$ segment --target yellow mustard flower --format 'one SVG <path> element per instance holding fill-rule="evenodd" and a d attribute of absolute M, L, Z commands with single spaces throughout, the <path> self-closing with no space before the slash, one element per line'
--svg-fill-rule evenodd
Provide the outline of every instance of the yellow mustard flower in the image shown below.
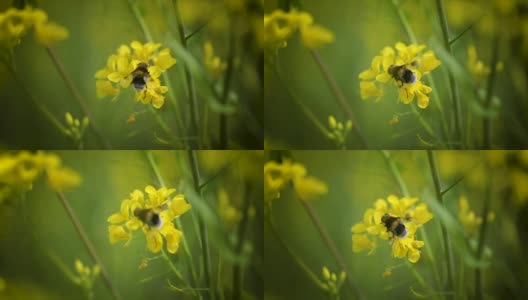
<path fill-rule="evenodd" d="M 229 195 L 224 188 L 220 188 L 218 192 L 218 209 L 220 217 L 230 226 L 235 226 L 241 220 L 242 216 L 241 211 L 230 203 Z"/>
<path fill-rule="evenodd" d="M 34 181 L 41 175 L 46 175 L 50 187 L 57 191 L 62 191 L 67 188 L 79 185 L 81 181 L 80 175 L 76 172 L 62 165 L 60 158 L 56 155 L 40 151 L 33 153 L 26 151 L 22 151 L 17 153 L 0 153 L 0 190 L 2 191 L 0 201 L 8 197 L 13 193 L 17 191 L 26 191 L 31 189 Z"/>
<path fill-rule="evenodd" d="M 343 271 L 341 271 L 338 277 L 336 273 L 331 272 L 328 268 L 329 267 L 324 266 L 322 270 L 323 278 L 324 279 L 323 288 L 328 294 L 332 296 L 336 296 L 339 295 L 339 292 L 346 278 L 346 273 Z"/>
<path fill-rule="evenodd" d="M 329 127 L 331 132 L 330 133 L 329 138 L 335 142 L 338 148 L 344 148 L 346 144 L 346 138 L 348 134 L 352 130 L 353 126 L 352 122 L 353 121 L 349 120 L 344 124 L 342 122 L 338 122 L 333 115 L 328 116 L 328 121 Z"/>
<path fill-rule="evenodd" d="M 468 200 L 466 196 L 461 196 L 459 200 L 459 211 L 458 216 L 460 221 L 469 235 L 473 235 L 476 233 L 482 222 L 482 217 L 476 215 L 475 212 L 470 209 Z M 488 223 L 494 219 L 494 214 L 490 212 L 488 215 Z"/>
<path fill-rule="evenodd" d="M 207 69 L 210 75 L 213 80 L 218 80 L 226 69 L 228 65 L 220 59 L 222 58 L 215 56 L 213 45 L 210 41 L 206 41 L 203 46 L 204 54 L 204 62 Z"/>
<path fill-rule="evenodd" d="M 168 197 L 177 190 L 164 187 L 157 190 L 153 187 L 149 185 L 144 189 L 149 198 L 145 198 L 144 192 L 135 189 L 130 195 L 130 197 L 122 201 L 120 211 L 111 215 L 107 220 L 110 224 L 108 228 L 110 242 L 115 243 L 121 240 L 126 240 L 130 241 L 132 232 L 141 228 L 145 235 L 147 240 L 147 247 L 151 252 L 156 253 L 160 251 L 163 245 L 163 236 L 169 253 L 176 253 L 179 247 L 180 240 L 183 233 L 180 230 L 176 229 L 172 220 L 186 212 L 192 207 L 186 202 L 183 194 L 178 194 L 171 199 Z"/>
<path fill-rule="evenodd" d="M 25 36 L 30 29 L 33 28 L 37 42 L 46 47 L 48 47 L 59 41 L 66 39 L 69 35 L 68 30 L 62 26 L 52 22 L 48 22 L 48 17 L 46 12 L 40 9 L 34 9 L 30 6 L 27 6 L 23 9 L 9 8 L 4 12 L 0 14 L 0 45 L 7 48 L 11 48 L 19 44 L 23 36 Z"/>
<path fill-rule="evenodd" d="M 470 73 L 478 84 L 487 78 L 491 71 L 490 67 L 484 64 L 484 62 L 478 59 L 476 49 L 474 45 L 470 45 L 467 50 L 468 59 L 467 63 L 467 67 Z M 502 71 L 503 67 L 502 61 L 496 64 L 496 71 L 498 72 Z"/>
<path fill-rule="evenodd" d="M 377 243 L 377 239 L 392 241 L 392 256 L 398 258 L 407 258 L 410 262 L 415 263 L 420 259 L 420 248 L 424 246 L 423 241 L 416 240 L 416 232 L 418 228 L 433 218 L 433 216 L 429 211 L 424 203 L 416 205 L 418 198 L 404 197 L 400 199 L 394 195 L 390 195 L 385 199 L 378 199 L 375 203 L 373 208 L 369 208 L 364 214 L 363 221 L 355 224 L 351 229 L 352 233 L 352 247 L 354 254 L 365 250 L 369 250 L 369 255 L 374 253 Z M 382 220 L 387 214 L 402 223 L 405 229 L 404 234 L 396 235 L 385 224 Z"/>
<path fill-rule="evenodd" d="M 167 86 L 162 86 L 159 79 L 162 73 L 171 67 L 176 63 L 176 59 L 172 57 L 168 48 L 157 51 L 162 45 L 150 42 L 142 44 L 137 41 L 132 41 L 129 46 L 123 44 L 117 49 L 116 54 L 111 55 L 107 60 L 106 66 L 95 73 L 97 97 L 102 98 L 109 96 L 115 98 L 119 93 L 121 88 L 127 88 L 132 84 L 136 92 L 136 100 L 146 104 L 151 104 L 158 109 L 163 106 L 165 97 L 162 95 L 168 92 Z"/>
<path fill-rule="evenodd" d="M 264 14 L 264 44 L 266 48 L 271 49 L 283 48 L 287 46 L 287 40 L 291 38 L 297 31 L 300 35 L 301 41 L 306 48 L 311 49 L 315 49 L 334 41 L 334 36 L 332 32 L 325 28 L 314 23 L 313 18 L 309 13 L 293 9 L 287 12 L 278 9 L 269 14 Z"/>
<path fill-rule="evenodd" d="M 399 89 L 399 99 L 405 104 L 411 103 L 416 95 L 418 107 L 425 109 L 429 104 L 429 98 L 427 95 L 431 93 L 432 89 L 421 81 L 422 77 L 438 67 L 441 63 L 436 57 L 433 51 L 429 50 L 422 54 L 426 46 L 413 44 L 407 45 L 398 41 L 394 48 L 390 47 L 385 47 L 378 56 L 375 56 L 371 63 L 371 67 L 359 74 L 361 99 L 365 100 L 373 97 L 379 100 L 383 94 L 385 84 L 390 83 L 394 83 Z"/>
<path fill-rule="evenodd" d="M 324 182 L 312 176 L 308 176 L 306 168 L 301 163 L 294 163 L 289 160 L 286 160 L 282 163 L 278 163 L 274 161 L 267 162 L 264 166 L 264 185 L 265 201 L 280 198 L 280 191 L 285 188 L 287 184 L 292 183 L 295 191 L 297 195 L 300 199 L 305 201 L 314 199 L 319 196 L 328 192 L 328 187 Z"/>

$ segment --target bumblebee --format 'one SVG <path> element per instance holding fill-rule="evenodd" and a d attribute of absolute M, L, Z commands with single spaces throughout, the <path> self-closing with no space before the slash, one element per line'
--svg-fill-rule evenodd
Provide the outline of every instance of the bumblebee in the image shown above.
<path fill-rule="evenodd" d="M 147 81 L 150 76 L 150 75 L 148 71 L 148 64 L 144 62 L 140 62 L 137 66 L 135 70 L 131 72 L 132 80 L 132 84 L 135 90 L 139 92 L 140 91 L 141 91 L 146 88 Z"/>
<path fill-rule="evenodd" d="M 163 220 L 161 219 L 160 214 L 163 211 L 167 209 L 167 205 L 166 204 L 158 208 L 145 208 L 147 209 L 136 208 L 134 211 L 134 215 L 139 219 L 145 224 L 152 228 L 156 228 L 157 229 L 161 228 L 163 224 Z"/>
<path fill-rule="evenodd" d="M 401 65 L 399 66 L 395 65 L 391 65 L 388 69 L 388 74 L 392 76 L 395 80 L 401 84 L 400 87 L 404 84 L 413 84 L 417 81 L 417 77 L 414 71 L 413 71 L 408 67 L 412 66 L 416 67 L 416 62 L 412 62 L 414 63 Z"/>
<path fill-rule="evenodd" d="M 393 236 L 402 238 L 406 237 L 408 233 L 406 228 L 400 217 L 395 217 L 388 214 L 384 214 L 381 218 L 381 222 L 384 224 L 387 229 L 388 232 L 392 232 Z"/>

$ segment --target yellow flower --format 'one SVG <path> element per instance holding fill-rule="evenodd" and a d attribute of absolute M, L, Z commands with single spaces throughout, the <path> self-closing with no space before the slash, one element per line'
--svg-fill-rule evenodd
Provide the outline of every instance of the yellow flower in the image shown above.
<path fill-rule="evenodd" d="M 420 53 L 427 47 L 423 45 L 410 44 L 408 46 L 398 41 L 394 48 L 390 47 L 385 47 L 380 53 L 380 55 L 374 57 L 371 63 L 371 67 L 359 74 L 360 84 L 360 95 L 363 100 L 375 97 L 378 101 L 383 94 L 385 84 L 392 82 L 399 88 L 399 99 L 405 104 L 411 103 L 416 96 L 418 106 L 423 109 L 429 105 L 429 98 L 427 95 L 431 93 L 432 89 L 421 81 L 422 77 L 438 67 L 441 63 L 436 57 L 433 51 L 429 50 L 422 54 Z"/>
<path fill-rule="evenodd" d="M 474 211 L 470 210 L 469 206 L 469 202 L 465 196 L 461 196 L 459 199 L 459 211 L 458 216 L 460 221 L 469 235 L 473 235 L 476 233 L 482 222 L 482 217 L 476 215 Z M 494 215 L 491 211 L 488 215 L 488 222 L 493 221 Z"/>
<path fill-rule="evenodd" d="M 132 232 L 141 228 L 146 237 L 148 249 L 154 253 L 159 252 L 163 246 L 163 236 L 165 240 L 168 253 L 176 253 L 179 247 L 179 242 L 182 236 L 182 232 L 176 229 L 172 220 L 188 211 L 192 206 L 185 201 L 183 194 L 179 194 L 170 199 L 169 196 L 173 194 L 177 190 L 163 187 L 156 190 L 153 186 L 148 186 L 144 189 L 149 198 L 145 198 L 145 194 L 139 190 L 135 190 L 131 193 L 129 198 L 122 201 L 120 211 L 111 215 L 107 220 L 110 224 L 108 228 L 110 242 L 115 243 L 121 240 L 131 241 Z M 152 217 L 152 220 L 148 219 L 140 212 L 148 212 Z M 153 220 L 158 223 L 153 224 Z"/>
<path fill-rule="evenodd" d="M 289 160 L 286 160 L 280 164 L 274 161 L 267 162 L 264 166 L 264 185 L 265 201 L 280 198 L 280 191 L 285 188 L 288 183 L 292 183 L 297 196 L 302 200 L 311 200 L 322 194 L 326 194 L 328 190 L 326 183 L 312 176 L 306 176 L 307 172 L 304 166 L 298 163 L 293 163 Z"/>
<path fill-rule="evenodd" d="M 324 279 L 323 288 L 329 295 L 335 296 L 339 295 L 339 293 L 340 289 L 346 278 L 346 274 L 344 271 L 340 272 L 339 276 L 338 277 L 336 273 L 331 272 L 325 265 L 322 269 L 323 279 Z"/>
<path fill-rule="evenodd" d="M 116 54 L 111 55 L 107 60 L 106 66 L 95 73 L 97 97 L 102 98 L 107 96 L 116 97 L 122 88 L 128 88 L 131 84 L 135 77 L 145 81 L 143 86 L 137 83 L 134 86 L 136 92 L 135 99 L 145 104 L 151 104 L 158 109 L 164 105 L 164 96 L 168 91 L 167 86 L 162 86 L 159 79 L 161 75 L 176 63 L 176 59 L 172 57 L 168 48 L 156 52 L 161 46 L 161 44 L 150 43 L 142 44 L 137 41 L 132 41 L 129 46 L 122 45 L 116 50 Z M 146 64 L 147 67 L 141 67 Z"/>
<path fill-rule="evenodd" d="M 19 44 L 23 36 L 32 28 L 34 28 L 37 42 L 47 47 L 67 38 L 69 34 L 67 29 L 62 26 L 52 22 L 48 22 L 48 16 L 42 9 L 34 9 L 28 5 L 24 9 L 20 10 L 12 7 L 0 14 L 0 45 L 1 45 L 7 48 L 11 48 Z"/>
<path fill-rule="evenodd" d="M 392 255 L 397 258 L 407 258 L 410 262 L 414 263 L 418 261 L 420 257 L 420 248 L 424 246 L 423 241 L 416 240 L 416 232 L 418 228 L 433 218 L 433 216 L 428 210 L 426 204 L 420 204 L 415 206 L 418 200 L 417 198 L 403 197 L 401 199 L 394 195 L 390 195 L 385 199 L 378 199 L 375 203 L 373 208 L 369 208 L 364 214 L 363 221 L 351 226 L 353 251 L 355 254 L 364 250 L 370 250 L 369 255 L 373 254 L 377 243 L 376 239 L 388 240 L 392 240 Z M 404 225 L 406 230 L 406 234 L 402 236 L 395 236 L 385 225 L 382 221 L 382 217 L 387 214 L 400 220 Z"/>
<path fill-rule="evenodd" d="M 236 225 L 242 219 L 242 214 L 239 209 L 230 203 L 229 196 L 225 190 L 225 189 L 221 188 L 218 192 L 218 209 L 220 217 L 229 225 L 232 226 Z"/>
<path fill-rule="evenodd" d="M 318 48 L 326 44 L 334 41 L 334 36 L 332 32 L 321 26 L 314 23 L 311 14 L 293 9 L 287 12 L 278 9 L 269 14 L 264 14 L 264 44 L 266 48 L 273 50 L 279 48 L 283 48 L 287 46 L 287 40 L 293 36 L 296 32 L 300 33 L 301 40 L 304 46 L 310 49 Z"/>
<path fill-rule="evenodd" d="M 486 79 L 489 75 L 491 71 L 490 67 L 484 64 L 484 62 L 478 59 L 476 49 L 474 45 L 470 45 L 467 50 L 468 59 L 467 63 L 467 67 L 470 73 L 473 77 L 477 83 L 480 83 Z M 503 70 L 503 66 L 502 62 L 498 62 L 496 66 L 497 73 Z"/>
<path fill-rule="evenodd" d="M 346 144 L 346 138 L 348 134 L 352 129 L 353 125 L 351 120 L 348 120 L 343 126 L 343 122 L 338 122 L 333 115 L 329 115 L 328 122 L 330 130 L 329 138 L 335 142 L 337 147 L 340 148 L 344 148 Z"/>
<path fill-rule="evenodd" d="M 203 46 L 204 52 L 204 62 L 207 69 L 209 73 L 213 80 L 218 80 L 227 67 L 227 64 L 222 61 L 220 57 L 214 55 L 214 49 L 212 44 L 210 41 L 206 41 Z"/>

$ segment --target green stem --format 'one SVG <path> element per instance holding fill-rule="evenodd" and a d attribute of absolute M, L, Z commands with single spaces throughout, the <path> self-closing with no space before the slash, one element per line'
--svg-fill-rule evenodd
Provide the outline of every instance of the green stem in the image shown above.
<path fill-rule="evenodd" d="M 498 59 L 499 38 L 498 35 L 493 39 L 492 52 L 492 58 L 490 66 L 491 70 L 488 80 L 487 87 L 486 96 L 484 106 L 486 110 L 489 110 L 491 105 L 494 89 L 494 84 L 495 78 L 497 73 L 496 66 Z M 483 147 L 486 149 L 491 149 L 492 146 L 491 141 L 492 137 L 491 122 L 491 116 L 485 116 L 483 122 L 483 138 L 484 136 Z"/>
<path fill-rule="evenodd" d="M 244 202 L 242 206 L 243 217 L 238 226 L 238 230 L 237 234 L 238 236 L 237 243 L 235 247 L 235 253 L 240 256 L 242 252 L 244 243 L 246 228 L 249 222 L 249 217 L 248 210 L 251 203 L 249 195 L 246 195 L 243 200 Z M 233 274 L 233 300 L 240 300 L 242 296 L 243 290 L 242 265 L 239 263 L 234 265 Z"/>
<path fill-rule="evenodd" d="M 488 224 L 488 216 L 491 202 L 492 186 L 493 181 L 488 177 L 488 182 L 486 190 L 486 194 L 484 200 L 484 204 L 482 214 L 482 223 L 480 227 L 479 236 L 478 246 L 477 251 L 477 255 L 476 259 L 480 261 L 483 255 L 487 228 Z M 482 271 L 483 268 L 477 267 L 475 271 L 475 291 L 476 299 L 479 300 L 483 299 Z"/>
<path fill-rule="evenodd" d="M 313 223 L 318 231 L 320 236 L 324 243 L 330 251 L 336 262 L 339 265 L 340 269 L 345 271 L 349 274 L 346 278 L 347 285 L 355 295 L 355 299 L 363 299 L 364 297 L 359 289 L 354 284 L 351 278 L 351 272 L 349 272 L 345 261 L 342 255 L 339 251 L 335 243 L 328 233 L 326 229 L 322 223 L 314 208 L 306 201 L 298 199 L 301 204 L 305 209 Z"/>
<path fill-rule="evenodd" d="M 199 105 L 196 92 L 195 83 L 189 68 L 185 63 L 184 66 L 184 70 L 188 91 L 188 95 L 190 112 L 191 122 L 190 131 L 190 136 L 198 136 L 198 140 L 196 144 L 192 145 L 194 150 L 195 148 L 201 149 L 201 141 L 199 131 L 199 114 L 198 107 Z M 178 0 L 175 0 L 174 6 L 177 25 L 181 44 L 184 49 L 187 49 L 187 43 L 183 21 L 180 13 L 178 4 Z"/>
<path fill-rule="evenodd" d="M 168 125 L 158 112 L 157 112 L 155 108 L 149 105 L 149 109 L 152 113 L 156 121 L 167 137 L 171 142 L 171 144 L 177 145 L 180 147 L 184 146 L 178 140 L 173 134 Z"/>
<path fill-rule="evenodd" d="M 462 127 L 462 112 L 460 98 L 456 80 L 452 71 L 448 69 L 448 76 L 450 84 L 453 104 L 454 111 L 455 133 L 455 142 L 460 141 L 461 148 L 464 149 L 465 147 L 465 140 L 463 135 L 464 133 Z M 436 0 L 438 15 L 439 13 L 440 23 L 443 35 L 444 45 L 449 54 L 453 56 L 449 36 L 449 30 L 446 16 L 443 4 L 443 0 Z"/>
<path fill-rule="evenodd" d="M 192 277 L 193 275 L 194 285 L 197 286 L 198 282 L 197 275 L 194 266 L 192 256 L 191 256 L 187 240 L 185 234 L 183 234 L 181 239 L 183 245 L 184 251 L 188 258 L 188 265 L 191 271 Z M 158 182 L 161 187 L 166 187 L 165 182 L 155 161 L 151 151 L 147 151 L 147 159 L 156 177 Z M 176 224 L 181 231 L 185 232 L 182 224 L 180 218 L 176 218 Z"/>
<path fill-rule="evenodd" d="M 278 244 L 287 254 L 300 268 L 311 281 L 320 289 L 325 290 L 325 285 L 319 279 L 301 259 L 298 255 L 297 255 L 289 248 L 285 242 L 280 236 L 272 220 L 270 220 L 271 216 L 267 217 L 269 218 L 265 218 L 271 233 L 274 237 Z"/>
<path fill-rule="evenodd" d="M 88 237 L 82 225 L 75 214 L 69 202 L 65 196 L 61 192 L 57 192 L 57 195 L 66 212 L 73 224 L 76 230 L 89 253 L 93 260 L 100 268 L 103 279 L 107 287 L 110 291 L 114 299 L 118 300 L 122 299 L 119 293 L 113 284 L 105 267 L 102 261 L 99 257 L 95 248 Z"/>
<path fill-rule="evenodd" d="M 329 71 L 327 65 L 323 61 L 319 53 L 315 50 L 310 50 L 311 55 L 318 66 L 323 76 L 328 84 L 338 103 L 344 111 L 348 119 L 352 121 L 353 125 L 353 129 L 356 133 L 359 138 L 362 148 L 368 149 L 368 145 L 366 140 L 361 131 L 360 126 L 356 119 L 352 110 L 348 104 L 342 92 L 337 83 Z"/>
<path fill-rule="evenodd" d="M 206 295 L 205 299 L 214 300 L 215 298 L 215 292 L 213 286 L 211 285 L 212 277 L 209 243 L 208 240 L 208 233 L 206 225 L 202 217 L 199 217 L 199 224 L 200 232 L 202 243 L 202 251 L 205 273 L 205 284 L 208 288 L 208 292 Z M 191 171 L 194 185 L 194 188 L 197 193 L 200 193 L 200 177 L 197 156 L 195 150 L 188 150 L 188 154 L 190 166 Z"/>
<path fill-rule="evenodd" d="M 274 68 L 275 73 L 279 81 L 283 86 L 287 93 L 294 102 L 304 114 L 311 122 L 326 138 L 331 139 L 331 134 L 326 128 L 318 119 L 310 109 L 296 96 L 288 85 L 284 83 L 282 75 L 280 71 L 276 68 Z"/>
<path fill-rule="evenodd" d="M 231 20 L 231 23 L 229 33 L 229 46 L 227 62 L 227 67 L 224 79 L 223 86 L 222 94 L 220 102 L 223 106 L 227 104 L 232 76 L 234 69 L 234 61 L 236 53 L 235 33 L 235 29 Z M 227 117 L 227 113 L 220 114 L 219 123 L 220 149 L 228 149 L 228 136 Z"/>
<path fill-rule="evenodd" d="M 441 224 L 442 235 L 443 239 L 445 255 L 446 259 L 447 281 L 447 289 L 449 293 L 449 298 L 453 298 L 454 293 L 453 284 L 453 275 L 452 260 L 453 258 L 451 250 L 450 240 L 445 225 Z M 435 190 L 437 201 L 443 205 L 444 205 L 443 197 L 441 189 L 441 185 L 437 167 L 435 158 L 434 154 L 432 150 L 427 150 L 427 154 L 430 168 Z"/>
<path fill-rule="evenodd" d="M 58 56 L 53 49 L 49 48 L 45 48 L 54 65 L 67 86 L 71 93 L 78 103 L 82 110 L 84 115 L 88 117 L 90 121 L 89 124 L 100 143 L 102 144 L 105 149 L 112 149 L 111 144 L 105 139 L 100 130 L 93 115 L 90 110 L 86 102 L 86 101 L 77 88 L 70 77 L 66 72 L 64 66 Z"/>
<path fill-rule="evenodd" d="M 169 97 L 170 102 L 173 107 L 176 118 L 176 123 L 178 132 L 183 132 L 181 128 L 184 128 L 183 122 L 181 116 L 177 113 L 180 111 L 176 96 L 173 89 L 172 84 L 168 76 L 167 71 L 162 73 L 164 83 L 167 85 Z M 134 0 L 129 0 L 129 6 L 144 35 L 147 42 L 154 42 L 153 38 L 148 27 L 145 22 L 137 6 L 135 5 Z"/>

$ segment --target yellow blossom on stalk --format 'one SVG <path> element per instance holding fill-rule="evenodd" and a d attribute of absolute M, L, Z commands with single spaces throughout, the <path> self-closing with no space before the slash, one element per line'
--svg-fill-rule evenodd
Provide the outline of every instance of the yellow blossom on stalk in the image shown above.
<path fill-rule="evenodd" d="M 125 240 L 130 241 L 132 233 L 141 228 L 145 235 L 147 240 L 147 247 L 151 252 L 156 253 L 160 251 L 163 245 L 163 237 L 165 238 L 166 246 L 169 253 L 176 253 L 179 247 L 179 243 L 183 233 L 174 226 L 173 219 L 188 211 L 192 206 L 186 202 L 183 194 L 178 194 L 171 199 L 169 196 L 177 190 L 163 187 L 157 190 L 153 187 L 149 185 L 144 189 L 149 198 L 145 198 L 145 194 L 139 190 L 134 190 L 130 195 L 130 197 L 122 201 L 120 211 L 111 215 L 107 220 L 110 224 L 108 228 L 110 243 L 115 243 L 121 240 Z"/>
<path fill-rule="evenodd" d="M 487 78 L 491 71 L 490 67 L 486 65 L 482 61 L 478 59 L 476 49 L 474 45 L 470 45 L 467 50 L 468 56 L 467 67 L 473 77 L 477 82 L 481 82 Z M 495 68 L 497 72 L 502 71 L 503 67 L 502 62 L 498 62 Z"/>
<path fill-rule="evenodd" d="M 281 190 L 285 188 L 287 184 L 292 183 L 295 191 L 297 195 L 300 199 L 305 201 L 314 199 L 319 196 L 328 192 L 328 187 L 324 182 L 312 176 L 308 176 L 306 168 L 301 163 L 293 163 L 289 160 L 286 160 L 280 164 L 274 161 L 267 162 L 264 166 L 264 185 L 265 201 L 268 201 L 279 198 Z"/>
<path fill-rule="evenodd" d="M 269 14 L 264 14 L 264 45 L 269 49 L 283 48 L 287 46 L 287 40 L 291 38 L 297 31 L 300 35 L 302 44 L 309 49 L 315 49 L 334 41 L 334 34 L 327 29 L 314 23 L 312 15 L 306 12 L 300 11 L 293 9 L 287 12 L 278 9 Z"/>
<path fill-rule="evenodd" d="M 340 291 L 342 285 L 346 279 L 346 273 L 343 271 L 341 271 L 338 277 L 336 273 L 331 272 L 325 265 L 322 270 L 323 278 L 324 279 L 323 288 L 328 294 L 332 296 L 336 296 L 339 295 Z"/>
<path fill-rule="evenodd" d="M 106 66 L 95 73 L 97 97 L 102 98 L 109 96 L 115 98 L 119 93 L 122 88 L 128 88 L 131 84 L 136 92 L 135 99 L 145 104 L 151 104 L 158 109 L 164 105 L 165 98 L 163 95 L 168 92 L 168 88 L 162 85 L 159 79 L 162 74 L 176 63 L 176 59 L 172 57 L 168 48 L 158 51 L 162 44 L 149 42 L 141 45 L 138 41 L 134 41 L 127 45 L 122 45 L 117 49 L 116 53 L 111 55 L 107 60 Z"/>
<path fill-rule="evenodd" d="M 431 93 L 432 89 L 421 81 L 422 77 L 438 67 L 441 63 L 436 57 L 432 49 L 422 53 L 427 46 L 414 44 L 406 45 L 398 41 L 394 47 L 385 47 L 378 56 L 375 56 L 371 63 L 371 67 L 359 74 L 360 84 L 360 93 L 363 100 L 375 97 L 378 101 L 384 93 L 384 88 L 387 83 L 392 83 L 399 88 L 399 98 L 404 104 L 408 104 L 412 102 L 416 95 L 418 107 L 425 109 L 429 104 L 429 98 L 427 95 Z"/>
<path fill-rule="evenodd" d="M 207 69 L 213 80 L 218 80 L 227 67 L 227 64 L 221 60 L 221 58 L 215 55 L 213 46 L 210 41 L 206 41 L 203 46 L 204 52 L 204 62 Z"/>
<path fill-rule="evenodd" d="M 63 167 L 60 158 L 56 155 L 40 151 L 35 153 L 24 151 L 16 153 L 0 153 L 0 202 L 14 193 L 13 192 L 30 190 L 34 181 L 44 173 L 51 188 L 57 191 L 61 191 L 67 188 L 79 185 L 81 181 L 80 175 L 76 172 L 66 167 Z"/>
<path fill-rule="evenodd" d="M 352 129 L 353 125 L 351 120 L 348 120 L 344 125 L 342 122 L 338 122 L 333 115 L 329 115 L 328 121 L 329 127 L 331 132 L 330 133 L 329 138 L 335 142 L 338 148 L 344 148 L 346 144 L 346 138 L 348 134 Z"/>
<path fill-rule="evenodd" d="M 369 255 L 373 254 L 376 247 L 378 239 L 385 240 L 392 240 L 392 256 L 398 258 L 407 258 L 410 262 L 415 263 L 420 259 L 420 248 L 424 246 L 424 242 L 416 239 L 416 230 L 434 217 L 429 211 L 426 204 L 423 203 L 416 205 L 418 198 L 404 197 L 400 199 L 394 195 L 390 195 L 385 199 L 378 199 L 375 203 L 373 208 L 369 208 L 364 214 L 363 220 L 352 227 L 352 247 L 354 254 L 365 250 L 369 250 Z M 382 221 L 382 217 L 387 214 L 400 220 L 406 228 L 406 235 L 395 236 L 385 225 Z"/>
<path fill-rule="evenodd" d="M 459 200 L 459 211 L 458 216 L 460 221 L 469 235 L 474 235 L 477 231 L 482 222 L 482 217 L 476 215 L 474 211 L 470 210 L 468 201 L 465 196 L 461 196 Z M 494 221 L 494 213 L 490 212 L 487 217 L 489 222 Z"/>
<path fill-rule="evenodd" d="M 225 189 L 221 188 L 218 192 L 218 209 L 220 217 L 228 224 L 231 226 L 238 224 L 242 217 L 241 211 L 231 204 L 230 201 L 229 196 Z"/>
<path fill-rule="evenodd" d="M 0 45 L 7 48 L 11 48 L 17 45 L 21 42 L 22 37 L 26 35 L 29 30 L 33 28 L 37 42 L 46 47 L 48 47 L 59 41 L 66 39 L 69 34 L 68 30 L 62 26 L 48 21 L 48 17 L 46 12 L 40 9 L 34 9 L 27 5 L 24 9 L 9 8 L 4 12 L 0 14 Z"/>

